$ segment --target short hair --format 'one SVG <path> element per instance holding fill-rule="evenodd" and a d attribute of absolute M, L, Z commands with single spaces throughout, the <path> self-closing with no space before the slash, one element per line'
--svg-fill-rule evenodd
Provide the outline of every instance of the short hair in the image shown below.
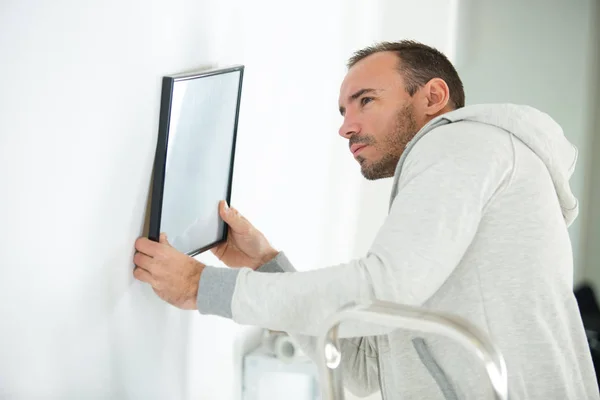
<path fill-rule="evenodd" d="M 449 88 L 450 101 L 456 110 L 465 106 L 465 97 L 463 84 L 455 68 L 443 53 L 434 48 L 412 40 L 403 40 L 395 42 L 380 42 L 357 51 L 353 55 L 348 61 L 347 67 L 350 68 L 363 59 L 375 53 L 390 51 L 396 53 L 399 59 L 399 70 L 405 81 L 405 89 L 411 96 L 433 78 L 439 78 L 445 81 Z"/>

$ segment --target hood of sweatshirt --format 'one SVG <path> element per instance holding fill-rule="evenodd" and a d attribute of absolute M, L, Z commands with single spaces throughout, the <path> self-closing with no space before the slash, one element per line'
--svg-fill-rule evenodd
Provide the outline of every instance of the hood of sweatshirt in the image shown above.
<path fill-rule="evenodd" d="M 542 160 L 550 174 L 560 203 L 565 222 L 569 227 L 577 216 L 579 208 L 578 201 L 571 190 L 569 181 L 574 171 L 578 156 L 578 150 L 565 136 L 559 124 L 547 114 L 530 106 L 511 104 L 478 104 L 464 107 L 437 117 L 426 124 L 415 136 L 407 146 L 396 168 L 395 179 L 392 191 L 392 201 L 397 192 L 397 182 L 404 160 L 411 149 L 423 135 L 441 125 L 467 120 L 495 126 L 508 132 L 524 143 L 529 148 Z"/>

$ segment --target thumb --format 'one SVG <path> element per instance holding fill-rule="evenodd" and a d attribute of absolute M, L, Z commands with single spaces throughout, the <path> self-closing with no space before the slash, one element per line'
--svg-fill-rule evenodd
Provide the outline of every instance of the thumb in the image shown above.
<path fill-rule="evenodd" d="M 228 206 L 226 201 L 221 201 L 219 208 L 219 212 L 224 221 L 233 229 L 236 230 L 242 229 L 250 225 L 248 221 L 235 209 Z"/>
<path fill-rule="evenodd" d="M 169 245 L 167 246 L 171 246 L 168 240 L 166 233 L 161 233 L 159 239 L 159 243 Z"/>

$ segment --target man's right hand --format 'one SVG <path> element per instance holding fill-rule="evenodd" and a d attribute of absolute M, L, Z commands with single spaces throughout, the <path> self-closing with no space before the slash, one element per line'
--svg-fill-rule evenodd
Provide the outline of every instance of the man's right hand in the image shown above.
<path fill-rule="evenodd" d="M 235 209 L 228 207 L 227 203 L 222 200 L 219 204 L 219 214 L 229 227 L 228 237 L 226 241 L 212 248 L 211 251 L 225 264 L 230 267 L 249 267 L 255 270 L 275 257 L 278 253 L 269 243 L 262 233 L 258 230 L 244 217 Z"/>

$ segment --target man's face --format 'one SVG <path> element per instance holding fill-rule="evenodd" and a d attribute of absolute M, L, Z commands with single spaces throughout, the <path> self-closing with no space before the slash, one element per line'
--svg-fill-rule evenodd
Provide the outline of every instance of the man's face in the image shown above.
<path fill-rule="evenodd" d="M 360 165 L 363 176 L 370 180 L 392 177 L 399 159 L 407 144 L 419 130 L 420 120 L 415 114 L 415 106 L 412 98 L 405 89 L 405 83 L 398 69 L 398 56 L 391 52 L 379 52 L 371 55 L 356 63 L 348 72 L 341 86 L 339 102 L 340 112 L 345 119 L 338 133 L 343 137 L 349 139 L 350 150 Z"/>

